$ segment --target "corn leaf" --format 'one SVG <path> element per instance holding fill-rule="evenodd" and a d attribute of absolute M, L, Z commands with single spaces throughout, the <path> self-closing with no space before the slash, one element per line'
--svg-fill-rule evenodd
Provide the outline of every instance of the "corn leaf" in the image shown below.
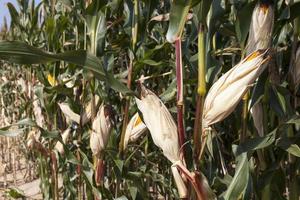
<path fill-rule="evenodd" d="M 247 153 L 244 153 L 237 157 L 237 162 L 238 162 L 234 177 L 233 178 L 225 194 L 224 199 L 225 200 L 232 200 L 239 199 L 246 188 L 248 182 L 249 176 L 249 165 L 247 155 Z"/>
<path fill-rule="evenodd" d="M 237 37 L 241 45 L 244 46 L 245 41 L 248 34 L 251 21 L 252 12 L 255 6 L 255 2 L 251 2 L 245 6 L 238 12 L 236 21 L 235 26 Z"/>
<path fill-rule="evenodd" d="M 297 144 L 293 144 L 289 138 L 281 138 L 278 142 L 277 146 L 278 146 L 286 151 L 291 154 L 295 156 L 300 157 L 300 148 Z M 293 139 L 294 142 L 297 139 Z"/>
<path fill-rule="evenodd" d="M 249 139 L 240 145 L 238 146 L 237 151 L 237 155 L 239 155 L 245 152 L 253 151 L 258 149 L 262 149 L 267 147 L 271 145 L 275 140 L 275 135 L 276 137 L 277 128 L 267 135 L 263 137 L 257 137 Z"/>
<path fill-rule="evenodd" d="M 125 85 L 121 83 L 110 74 L 103 69 L 101 61 L 97 57 L 90 54 L 84 50 L 68 51 L 61 53 L 55 54 L 48 52 L 42 50 L 21 42 L 15 41 L 0 41 L 0 59 L 7 60 L 14 63 L 21 64 L 38 64 L 51 62 L 58 61 L 63 61 L 71 63 L 76 65 L 83 66 L 83 68 L 88 70 L 92 72 L 95 76 L 97 78 L 102 81 L 106 81 L 112 88 L 121 93 L 128 94 L 133 93 Z M 106 75 L 109 74 L 109 76 Z"/>
<path fill-rule="evenodd" d="M 0 129 L 0 136 L 15 137 L 19 135 L 24 133 L 23 129 L 10 130 Z"/>
<path fill-rule="evenodd" d="M 174 0 L 171 6 L 170 17 L 169 22 L 170 20 L 169 25 L 167 33 L 167 38 L 168 42 L 173 43 L 173 42 L 181 37 L 189 10 L 192 2 L 191 0 Z"/>

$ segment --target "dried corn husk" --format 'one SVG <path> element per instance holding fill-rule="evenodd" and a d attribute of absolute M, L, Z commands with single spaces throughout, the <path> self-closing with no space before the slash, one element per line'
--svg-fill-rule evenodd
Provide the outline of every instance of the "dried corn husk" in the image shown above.
<path fill-rule="evenodd" d="M 94 156 L 99 157 L 101 157 L 102 152 L 105 148 L 108 142 L 109 137 L 111 132 L 112 125 L 111 120 L 108 109 L 109 109 L 107 105 L 102 104 L 100 107 L 98 112 L 92 124 L 92 132 L 90 138 L 90 147 Z"/>
<path fill-rule="evenodd" d="M 141 112 L 145 123 L 150 132 L 152 137 L 155 144 L 163 150 L 163 154 L 174 164 L 180 162 L 178 163 L 182 163 L 179 154 L 179 147 L 177 131 L 177 127 L 174 120 L 166 107 L 160 99 L 152 92 L 141 85 L 141 99 L 135 98 L 138 108 Z M 172 171 L 174 178 L 175 182 L 177 186 L 180 197 L 183 198 L 187 196 L 187 189 L 182 178 L 176 168 L 172 167 Z"/>
<path fill-rule="evenodd" d="M 137 140 L 147 129 L 146 125 L 143 122 L 140 117 L 138 113 L 136 113 L 131 119 L 128 124 L 126 130 L 124 138 L 124 148 L 125 150 L 129 142 L 133 142 Z"/>
<path fill-rule="evenodd" d="M 91 117 L 91 111 L 92 105 L 92 101 L 90 101 L 87 105 L 87 107 L 86 105 L 84 111 L 81 115 L 81 125 L 83 126 L 90 121 Z M 95 95 L 95 106 L 97 107 L 98 104 L 100 100 L 100 97 L 97 95 Z"/>
<path fill-rule="evenodd" d="M 203 116 L 203 127 L 206 128 L 213 124 L 222 120 L 228 116 L 234 109 L 247 91 L 249 87 L 256 79 L 261 73 L 265 69 L 266 65 L 264 65 L 269 58 L 270 57 L 266 57 L 268 54 L 268 50 L 262 51 L 255 51 L 222 76 L 215 82 L 209 91 L 206 98 L 204 103 Z"/>
<path fill-rule="evenodd" d="M 28 133 L 27 138 L 27 142 L 26 144 L 29 149 L 32 149 L 36 140 L 36 130 L 32 130 Z"/>
<path fill-rule="evenodd" d="M 0 176 L 3 176 L 5 172 L 6 166 L 6 164 L 2 164 L 2 162 L 0 162 Z"/>
<path fill-rule="evenodd" d="M 2 76 L 1 79 L 5 85 L 7 83 L 10 81 L 6 78 L 8 77 Z"/>
<path fill-rule="evenodd" d="M 42 113 L 42 110 L 41 105 L 39 99 L 35 94 L 34 96 L 33 107 L 33 111 L 35 118 L 35 120 L 38 126 L 43 127 L 45 127 L 45 121 L 44 117 Z"/>
<path fill-rule="evenodd" d="M 73 88 L 75 85 L 75 80 L 72 78 L 71 80 L 70 77 L 68 75 L 63 77 L 62 76 L 62 80 L 67 88 Z"/>
<path fill-rule="evenodd" d="M 80 115 L 74 112 L 73 111 L 67 103 L 58 103 L 59 106 L 61 110 L 66 118 L 66 120 L 68 124 L 71 124 L 72 122 L 73 121 L 79 124 L 80 122 Z"/>
<path fill-rule="evenodd" d="M 65 145 L 67 142 L 67 140 L 71 132 L 71 128 L 67 128 L 62 134 L 62 140 Z M 63 145 L 60 141 L 58 141 L 55 146 L 54 149 L 56 150 L 62 155 L 64 154 L 64 150 Z"/>
<path fill-rule="evenodd" d="M 252 15 L 251 23 L 249 31 L 249 35 L 248 42 L 246 50 L 247 50 L 247 55 L 251 53 L 256 50 L 269 48 L 271 46 L 273 26 L 274 24 L 274 10 L 272 4 L 262 3 L 258 3 L 255 8 Z M 263 119 L 262 104 L 258 103 L 251 108 L 251 112 L 254 124 L 260 136 L 263 136 L 263 122 L 262 117 Z M 272 65 L 273 69 L 270 75 L 275 80 L 278 75 L 276 67 Z"/>
<path fill-rule="evenodd" d="M 36 151 L 40 153 L 44 156 L 47 157 L 49 156 L 49 152 L 48 149 L 45 148 L 42 143 L 38 141 L 37 136 L 37 130 L 34 130 L 30 131 L 27 137 L 27 142 L 26 144 L 29 149 Z"/>
<path fill-rule="evenodd" d="M 26 82 L 22 77 L 18 79 L 17 82 L 18 86 L 22 87 L 21 88 L 21 93 L 25 93 L 28 89 L 27 90 L 27 86 Z"/>
<path fill-rule="evenodd" d="M 266 49 L 271 46 L 272 33 L 274 22 L 274 9 L 272 5 L 267 3 L 258 3 L 255 8 L 252 15 L 251 23 L 249 31 L 249 35 L 248 42 L 246 47 L 247 55 L 257 50 L 262 49 Z"/>
<path fill-rule="evenodd" d="M 112 124 L 111 110 L 109 106 L 102 104 L 100 107 L 98 112 L 93 122 L 92 123 L 92 132 L 90 136 L 90 147 L 92 151 L 94 157 L 95 173 L 95 177 L 96 185 L 101 185 L 102 183 L 104 172 L 104 162 L 102 153 L 104 149 L 105 149 L 108 142 L 109 138 L 111 132 Z"/>

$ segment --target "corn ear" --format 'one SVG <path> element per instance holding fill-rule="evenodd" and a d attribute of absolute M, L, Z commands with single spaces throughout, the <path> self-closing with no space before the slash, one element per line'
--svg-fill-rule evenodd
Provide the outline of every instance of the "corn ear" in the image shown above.
<path fill-rule="evenodd" d="M 66 118 L 67 123 L 70 125 L 72 122 L 73 121 L 79 124 L 80 122 L 80 115 L 79 115 L 73 111 L 67 103 L 58 103 L 59 106 L 61 110 Z"/>
<path fill-rule="evenodd" d="M 66 144 L 71 132 L 71 128 L 67 128 L 62 134 L 62 140 L 64 144 Z M 63 145 L 60 141 L 58 141 L 55 146 L 54 149 L 60 153 L 62 155 L 64 154 L 64 150 Z"/>
<path fill-rule="evenodd" d="M 140 117 L 138 113 L 136 113 L 131 119 L 128 124 L 126 130 L 124 140 L 124 149 L 126 148 L 129 142 L 133 142 L 137 140 L 147 129 L 146 125 L 143 122 Z"/>
<path fill-rule="evenodd" d="M 177 162 L 183 163 L 182 162 L 179 155 L 179 144 L 178 140 L 177 127 L 173 118 L 168 110 L 161 100 L 151 91 L 147 89 L 141 83 L 141 99 L 135 98 L 138 108 L 141 112 L 145 123 L 150 132 L 150 133 L 155 144 L 156 145 L 163 150 L 163 153 L 169 161 L 170 160 L 173 164 Z M 173 173 L 180 197 L 185 198 L 187 194 L 187 188 L 183 182 L 182 178 L 176 169 L 171 168 Z"/>
<path fill-rule="evenodd" d="M 111 131 L 112 125 L 110 116 L 107 114 L 106 109 L 107 109 L 106 105 L 102 104 L 100 107 L 98 112 L 92 124 L 92 131 L 90 137 L 90 147 L 94 156 L 99 157 L 100 157 L 102 152 L 105 148 L 107 144 Z"/>
<path fill-rule="evenodd" d="M 248 55 L 253 52 L 260 49 L 266 49 L 270 47 L 272 38 L 272 34 L 274 23 L 274 9 L 272 5 L 268 3 L 258 3 L 255 8 L 253 12 L 249 31 L 249 36 L 246 48 L 247 54 Z"/>
<path fill-rule="evenodd" d="M 203 116 L 203 127 L 207 128 L 211 125 L 220 121 L 227 117 L 235 108 L 244 95 L 247 91 L 249 87 L 256 79 L 261 73 L 265 69 L 266 65 L 264 65 L 269 58 L 270 57 L 266 57 L 268 54 L 268 50 L 264 51 L 260 50 L 254 52 L 248 56 L 226 73 L 217 80 L 210 89 L 208 93 L 204 103 Z"/>
<path fill-rule="evenodd" d="M 81 125 L 83 126 L 90 121 L 91 117 L 91 111 L 92 105 L 92 101 L 88 101 L 90 102 L 85 106 L 84 112 L 83 112 L 80 117 Z M 96 108 L 100 100 L 100 97 L 97 95 L 95 95 L 95 102 Z"/>

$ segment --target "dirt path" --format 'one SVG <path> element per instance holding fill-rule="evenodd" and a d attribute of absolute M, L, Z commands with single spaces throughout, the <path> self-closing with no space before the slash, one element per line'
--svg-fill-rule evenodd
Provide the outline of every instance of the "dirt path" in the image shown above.
<path fill-rule="evenodd" d="M 42 196 L 39 187 L 40 180 L 36 176 L 36 171 L 34 165 L 34 163 L 26 159 L 24 152 L 24 146 L 22 146 L 22 142 L 20 138 L 10 138 L 0 137 L 0 200 L 4 200 L 8 199 L 5 194 L 5 193 L 11 189 L 8 188 L 16 188 L 20 190 L 26 197 L 26 199 L 42 199 Z"/>
<path fill-rule="evenodd" d="M 26 199 L 34 199 L 39 200 L 37 199 L 42 199 L 42 197 L 39 186 L 41 180 L 37 179 L 33 180 L 28 180 L 28 178 L 24 177 L 25 172 L 25 168 L 16 171 L 16 177 L 14 177 L 13 173 L 2 174 L 0 177 L 0 200 L 8 199 L 5 196 L 5 191 L 8 191 L 10 187 L 11 188 L 16 188 L 24 193 Z"/>

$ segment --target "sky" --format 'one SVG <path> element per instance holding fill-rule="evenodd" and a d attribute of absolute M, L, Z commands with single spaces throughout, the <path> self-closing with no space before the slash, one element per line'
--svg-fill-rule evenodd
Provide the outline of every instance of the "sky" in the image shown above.
<path fill-rule="evenodd" d="M 4 21 L 4 17 L 8 18 L 7 19 L 9 25 L 10 23 L 10 17 L 8 9 L 6 5 L 9 2 L 13 3 L 16 7 L 17 3 L 16 4 L 17 0 L 0 0 L 0 27 L 2 27 Z M 36 4 L 42 1 L 40 0 L 35 0 L 35 2 Z"/>

